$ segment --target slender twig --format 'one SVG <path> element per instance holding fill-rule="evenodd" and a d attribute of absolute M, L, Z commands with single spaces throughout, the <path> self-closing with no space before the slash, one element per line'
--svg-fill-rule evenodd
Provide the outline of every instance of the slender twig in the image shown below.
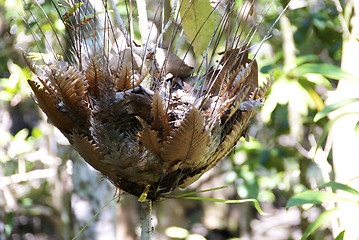
<path fill-rule="evenodd" d="M 158 35 L 156 46 L 159 46 L 159 43 L 162 41 L 163 37 L 163 36 L 166 32 L 172 23 L 172 19 L 174 19 L 175 14 L 177 10 L 177 2 L 179 1 L 175 0 L 173 3 L 173 5 L 170 15 L 169 19 L 165 25 L 163 23 L 162 26 L 162 30 L 159 36 Z"/>
<path fill-rule="evenodd" d="M 149 29 L 147 13 L 146 6 L 146 1 L 144 0 L 138 0 L 136 1 L 137 5 L 139 22 L 139 29 L 141 36 L 142 45 L 143 47 L 147 47 L 146 44 L 149 37 Z"/>
<path fill-rule="evenodd" d="M 133 51 L 140 56 L 143 57 L 143 52 L 136 47 L 132 42 L 130 36 L 127 31 L 125 26 L 115 4 L 114 0 L 110 0 L 110 3 L 115 15 L 116 22 L 116 26 L 119 27 L 120 30 L 123 34 L 125 38 L 128 45 L 129 46 L 131 46 L 132 51 Z"/>
<path fill-rule="evenodd" d="M 343 34 L 345 38 L 349 38 L 350 34 L 349 29 L 343 15 L 343 10 L 339 1 L 340 0 L 333 0 L 334 3 L 338 12 L 338 18 L 340 22 L 343 32 Z"/>
<path fill-rule="evenodd" d="M 140 208 L 141 228 L 141 240 L 151 240 L 152 238 L 152 226 L 151 222 L 152 210 L 152 202 L 151 200 L 147 200 L 149 201 L 140 202 Z"/>

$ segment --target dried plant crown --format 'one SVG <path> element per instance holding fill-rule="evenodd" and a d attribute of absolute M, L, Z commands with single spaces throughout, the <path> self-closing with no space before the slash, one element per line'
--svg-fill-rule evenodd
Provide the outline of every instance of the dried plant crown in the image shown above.
<path fill-rule="evenodd" d="M 71 48 L 68 52 L 60 41 L 58 43 L 64 50 L 63 58 L 54 53 L 40 55 L 41 62 L 34 58 L 34 53 L 24 54 L 29 67 L 36 75 L 36 80 L 28 80 L 38 105 L 45 113 L 53 125 L 58 128 L 86 161 L 105 176 L 120 190 L 139 196 L 149 184 L 148 198 L 155 200 L 168 194 L 179 187 L 186 187 L 214 166 L 234 148 L 240 137 L 245 135 L 247 126 L 257 107 L 261 105 L 265 95 L 273 80 L 271 77 L 264 86 L 258 87 L 258 69 L 256 61 L 248 57 L 250 40 L 258 25 L 251 25 L 254 1 L 247 1 L 241 8 L 236 8 L 233 0 L 208 3 L 214 14 L 220 15 L 208 41 L 208 46 L 197 57 L 196 67 L 192 67 L 172 52 L 174 42 L 188 41 L 180 34 L 183 29 L 186 35 L 185 24 L 186 12 L 190 12 L 192 1 L 186 6 L 184 1 L 177 0 L 167 24 L 162 18 L 162 4 L 159 5 L 149 30 L 156 24 L 164 32 L 156 36 L 155 40 L 148 39 L 142 44 L 130 37 L 132 30 L 127 32 L 116 30 L 114 17 L 106 1 L 100 1 L 96 7 L 87 2 L 64 2 L 56 7 L 60 17 L 65 26 Z M 50 53 L 53 49 L 46 40 L 44 45 Z M 203 27 L 200 31 L 209 31 Z M 159 48 L 167 45 L 167 49 Z M 191 43 L 195 44 L 195 37 Z"/>

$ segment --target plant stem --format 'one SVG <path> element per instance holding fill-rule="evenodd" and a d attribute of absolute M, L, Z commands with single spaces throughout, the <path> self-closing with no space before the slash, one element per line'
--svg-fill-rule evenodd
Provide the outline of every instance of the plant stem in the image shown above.
<path fill-rule="evenodd" d="M 140 56 L 143 57 L 144 54 L 133 44 L 129 34 L 128 33 L 120 15 L 120 14 L 118 11 L 115 3 L 114 0 L 110 0 L 110 3 L 115 15 L 116 25 L 120 30 L 123 34 L 126 40 L 128 46 L 131 46 L 131 50 L 133 51 Z"/>
<path fill-rule="evenodd" d="M 147 14 L 146 5 L 146 1 L 144 0 L 138 0 L 136 1 L 137 5 L 139 22 L 139 29 L 141 36 L 142 47 L 147 48 L 148 41 L 149 35 L 149 27 Z M 146 52 L 147 49 L 145 49 Z"/>
<path fill-rule="evenodd" d="M 152 210 L 152 201 L 150 200 L 148 201 L 140 202 L 140 208 L 141 228 L 141 240 L 151 240 L 152 238 L 152 226 L 151 222 Z"/>

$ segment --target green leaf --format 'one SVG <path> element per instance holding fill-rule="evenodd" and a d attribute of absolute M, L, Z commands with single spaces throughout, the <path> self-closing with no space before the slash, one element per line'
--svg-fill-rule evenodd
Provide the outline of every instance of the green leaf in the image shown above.
<path fill-rule="evenodd" d="M 29 51 L 28 56 L 31 60 L 36 61 L 42 60 L 46 62 L 50 61 L 54 59 L 54 55 L 45 53 L 35 52 L 30 52 Z M 59 55 L 57 55 L 57 57 L 62 57 Z"/>
<path fill-rule="evenodd" d="M 148 201 L 147 198 L 148 192 L 151 186 L 152 185 L 147 185 L 144 190 L 142 194 L 141 195 L 138 200 L 139 202 L 143 202 Z"/>
<path fill-rule="evenodd" d="M 25 128 L 21 130 L 17 133 L 16 134 L 14 137 L 14 140 L 19 140 L 17 141 L 22 140 L 26 140 L 27 137 L 29 133 L 29 130 Z"/>
<path fill-rule="evenodd" d="M 319 188 L 323 188 L 330 187 L 334 190 L 342 190 L 357 196 L 359 196 L 359 191 L 356 190 L 352 188 L 347 185 L 339 183 L 332 181 L 328 182 L 321 185 L 317 187 Z"/>
<path fill-rule="evenodd" d="M 195 54 L 198 57 L 204 50 L 208 48 L 209 43 L 212 38 L 214 32 L 220 19 L 218 13 L 213 11 L 209 0 L 199 0 L 195 1 L 187 0 L 183 0 L 181 6 L 180 10 L 180 14 L 182 19 L 182 25 L 184 32 L 188 39 L 192 44 Z"/>
<path fill-rule="evenodd" d="M 309 73 L 311 74 L 307 74 L 304 76 L 308 79 L 307 80 L 315 84 L 316 85 L 322 85 L 328 89 L 328 90 L 332 90 L 333 88 L 333 87 L 330 81 L 325 77 L 321 74 L 313 73 Z"/>
<path fill-rule="evenodd" d="M 315 221 L 311 223 L 303 234 L 301 240 L 307 239 L 309 235 L 310 235 L 319 227 L 325 223 L 338 215 L 342 210 L 342 209 L 335 208 L 327 211 L 324 211 Z"/>
<path fill-rule="evenodd" d="M 319 60 L 319 59 L 318 55 L 313 54 L 310 54 L 306 55 L 302 55 L 295 58 L 295 63 L 297 66 L 305 63 L 306 62 L 314 62 Z"/>
<path fill-rule="evenodd" d="M 344 71 L 339 67 L 334 65 L 328 64 L 306 63 L 308 64 L 304 64 L 300 65 L 292 70 L 291 73 L 295 75 L 296 76 L 302 76 L 306 74 L 314 73 L 321 74 L 326 77 L 337 80 L 341 79 L 359 83 L 359 78 L 345 71 Z"/>
<path fill-rule="evenodd" d="M 359 98 L 348 98 L 335 103 L 331 104 L 327 106 L 322 110 L 316 114 L 313 120 L 315 122 L 316 122 L 326 116 L 331 112 L 336 110 L 348 104 L 359 101 Z"/>
<path fill-rule="evenodd" d="M 68 12 L 67 12 L 69 16 L 73 16 L 71 15 L 82 5 L 84 4 L 81 2 L 80 2 L 76 4 L 71 8 L 70 8 Z"/>
<path fill-rule="evenodd" d="M 259 214 L 264 215 L 270 215 L 268 214 L 263 212 L 257 200 L 255 199 L 250 199 L 232 200 L 228 200 L 211 198 L 201 197 L 181 197 L 180 199 L 194 200 L 205 201 L 217 202 L 230 204 L 235 203 L 253 202 L 254 206 L 258 212 Z"/>
<path fill-rule="evenodd" d="M 336 236 L 335 240 L 344 240 L 345 229 L 344 231 L 343 229 L 343 231 L 339 233 L 337 237 Z"/>
<path fill-rule="evenodd" d="M 36 139 L 44 135 L 44 134 L 41 130 L 40 128 L 36 127 L 34 128 L 33 128 L 31 132 L 31 136 L 35 138 Z"/>
<path fill-rule="evenodd" d="M 301 206 L 305 204 L 319 204 L 328 202 L 349 201 L 351 201 L 335 193 L 309 190 L 301 193 L 297 194 L 289 199 L 287 203 L 286 208 L 288 208 L 294 206 Z"/>
<path fill-rule="evenodd" d="M 192 192 L 179 195 L 172 197 L 175 198 L 183 198 L 183 197 L 196 194 L 201 193 L 212 191 L 218 190 L 221 189 L 227 188 L 227 186 L 223 186 L 215 188 L 214 188 L 198 191 Z"/>

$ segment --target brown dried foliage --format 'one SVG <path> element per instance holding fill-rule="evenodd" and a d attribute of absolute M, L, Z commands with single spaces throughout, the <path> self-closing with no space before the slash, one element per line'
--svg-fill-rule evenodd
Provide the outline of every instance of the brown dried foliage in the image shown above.
<path fill-rule="evenodd" d="M 139 196 L 147 185 L 151 185 L 147 198 L 156 200 L 170 193 L 178 187 L 186 187 L 214 166 L 230 152 L 244 133 L 250 119 L 272 82 L 272 78 L 262 87 L 258 88 L 258 69 L 256 61 L 248 58 L 248 50 L 244 47 L 224 50 L 218 67 L 208 68 L 203 77 L 204 81 L 201 92 L 196 88 L 195 84 L 185 83 L 186 88 L 174 87 L 179 78 L 169 79 L 155 71 L 150 72 L 150 66 L 157 66 L 152 57 L 144 60 L 129 49 L 125 49 L 111 57 L 101 58 L 88 54 L 79 58 L 85 63 L 83 68 L 79 62 L 69 63 L 56 59 L 51 63 L 37 66 L 26 56 L 29 67 L 37 77 L 38 81 L 28 80 L 29 84 L 34 92 L 38 104 L 55 126 L 61 130 L 75 148 L 86 161 L 105 176 L 118 188 L 135 195 Z M 171 75 L 186 78 L 194 70 L 188 66 L 181 73 L 182 62 L 171 53 L 167 60 L 171 58 L 177 63 Z M 152 79 L 150 86 L 141 84 L 146 77 Z"/>

